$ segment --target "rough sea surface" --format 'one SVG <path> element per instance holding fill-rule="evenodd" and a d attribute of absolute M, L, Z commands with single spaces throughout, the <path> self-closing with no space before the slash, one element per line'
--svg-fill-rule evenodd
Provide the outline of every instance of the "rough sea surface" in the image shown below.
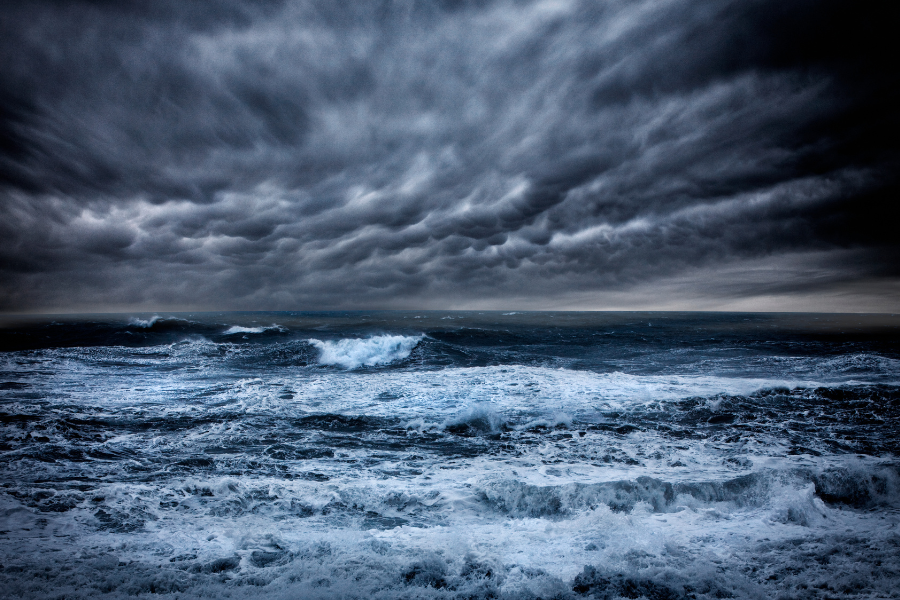
<path fill-rule="evenodd" d="M 888 315 L 645 313 L 370 312 L 149 314 L 5 319 L 0 328 L 0 596 L 7 598 L 544 598 L 900 598 L 900 317 Z"/>

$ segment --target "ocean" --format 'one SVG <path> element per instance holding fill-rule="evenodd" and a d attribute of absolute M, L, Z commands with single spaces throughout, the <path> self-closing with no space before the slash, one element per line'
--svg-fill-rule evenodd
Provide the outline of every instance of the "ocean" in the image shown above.
<path fill-rule="evenodd" d="M 373 312 L 172 313 L 3 318 L 0 335 L 0 596 L 7 598 L 561 599 L 592 598 L 900 598 L 900 315 L 385 311 Z"/>

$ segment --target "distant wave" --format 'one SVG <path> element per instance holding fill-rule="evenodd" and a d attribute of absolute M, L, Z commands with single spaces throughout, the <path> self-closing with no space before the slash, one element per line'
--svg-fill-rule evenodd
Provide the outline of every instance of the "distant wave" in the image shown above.
<path fill-rule="evenodd" d="M 411 336 L 386 335 L 360 339 L 344 339 L 333 341 L 323 341 L 316 339 L 307 340 L 320 351 L 319 364 L 336 365 L 350 369 L 362 366 L 371 366 L 388 363 L 408 357 L 412 350 L 424 336 Z"/>
<path fill-rule="evenodd" d="M 134 327 L 144 329 L 152 329 L 162 327 L 170 327 L 173 325 L 179 324 L 183 325 L 193 323 L 185 319 L 170 316 L 162 317 L 158 315 L 154 315 L 148 319 L 143 319 L 135 317 L 131 318 L 128 323 L 129 327 Z"/>
<path fill-rule="evenodd" d="M 142 328 L 150 328 L 161 318 L 157 315 L 153 315 L 150 319 L 145 319 L 133 318 L 129 321 L 129 325 Z"/>
<path fill-rule="evenodd" d="M 269 326 L 249 327 L 237 326 L 233 326 L 223 332 L 223 335 L 231 335 L 241 333 L 262 333 L 268 330 L 284 331 L 284 328 L 276 324 Z"/>

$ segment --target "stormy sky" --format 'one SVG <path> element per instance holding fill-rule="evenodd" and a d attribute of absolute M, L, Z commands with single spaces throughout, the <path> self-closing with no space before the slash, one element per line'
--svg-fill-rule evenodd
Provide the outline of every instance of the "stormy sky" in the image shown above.
<path fill-rule="evenodd" d="M 900 239 L 895 218 L 900 170 L 900 84 L 894 46 L 900 21 L 895 3 L 767 0 L 307 1 L 5 1 L 0 22 L 0 312 L 142 310 L 287 310 L 353 308 L 692 309 L 900 311 Z"/>

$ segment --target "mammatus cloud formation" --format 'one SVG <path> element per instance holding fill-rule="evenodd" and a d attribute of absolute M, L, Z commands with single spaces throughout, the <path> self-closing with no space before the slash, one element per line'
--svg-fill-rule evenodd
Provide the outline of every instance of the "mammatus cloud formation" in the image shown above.
<path fill-rule="evenodd" d="M 0 311 L 156 309 L 452 308 L 707 308 L 892 311 L 900 306 L 900 238 L 888 212 L 897 203 L 900 87 L 891 45 L 900 19 L 892 3 L 753 0 L 412 2 L 403 0 L 342 3 L 323 0 L 271 2 L 11 2 L 0 18 Z"/>

